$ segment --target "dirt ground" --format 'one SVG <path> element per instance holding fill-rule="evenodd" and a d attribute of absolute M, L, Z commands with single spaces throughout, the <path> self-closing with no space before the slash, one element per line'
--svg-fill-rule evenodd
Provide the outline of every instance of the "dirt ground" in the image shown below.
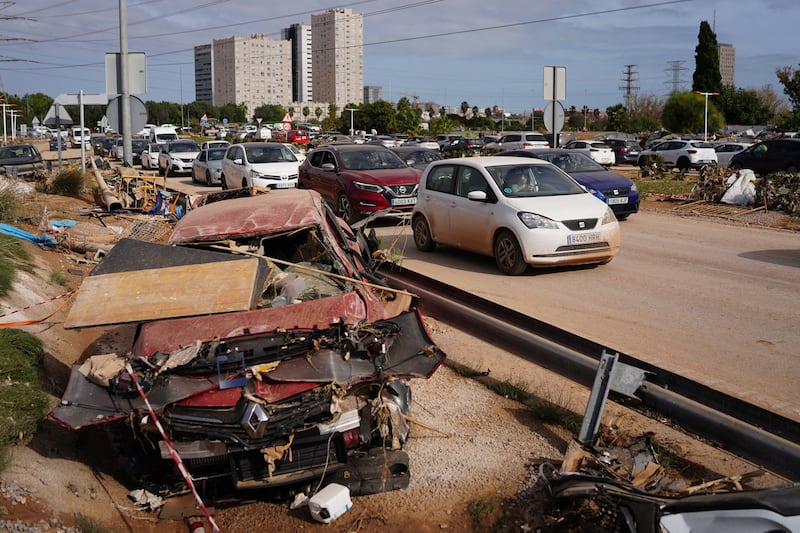
<path fill-rule="evenodd" d="M 449 413 L 444 404 L 436 409 L 439 394 L 422 392 L 422 414 L 442 411 L 442 419 L 432 419 L 436 428 L 448 427 L 448 417 L 459 424 L 465 440 L 439 441 L 431 451 L 443 461 L 444 454 L 470 454 L 438 479 L 412 479 L 412 486 L 404 491 L 359 498 L 354 510 L 328 526 L 315 523 L 302 511 L 289 511 L 284 504 L 254 502 L 228 509 L 219 509 L 216 516 L 223 531 L 251 531 L 254 524 L 270 524 L 269 530 L 343 531 L 374 530 L 396 531 L 479 530 L 466 503 L 511 497 L 523 485 L 528 463 L 538 457 L 561 457 L 571 437 L 563 428 L 549 427 L 531 420 L 510 400 L 498 397 L 477 383 L 445 368 L 436 374 L 435 390 L 449 390 L 448 402 L 457 410 Z M 36 525 L 40 531 L 67 531 L 81 523 L 76 517 L 81 514 L 108 531 L 165 532 L 190 530 L 184 520 L 160 520 L 152 513 L 139 511 L 127 497 L 130 487 L 108 453 L 108 444 L 103 436 L 91 431 L 74 433 L 47 420 L 28 445 L 15 447 L 10 465 L 0 477 L 0 520 Z M 84 356 L 111 351 L 129 345 L 134 332 L 132 327 L 92 328 L 82 331 L 63 331 L 64 310 L 57 311 L 64 299 L 49 300 L 79 287 L 82 279 L 94 266 L 87 256 L 43 250 L 30 246 L 38 268 L 35 274 L 21 274 L 16 291 L 2 302 L 4 313 L 31 306 L 19 316 L 41 317 L 55 311 L 54 318 L 25 329 L 43 338 L 46 346 L 46 376 L 54 404 L 60 397 L 72 364 Z M 690 462 L 702 464 L 721 476 L 751 471 L 754 467 L 693 440 L 675 430 L 622 410 L 612 416 L 626 419 L 632 433 L 660 432 Z M 491 347 L 443 325 L 431 323 L 433 336 L 447 354 L 459 354 L 460 362 L 477 369 Z M 36 233 L 36 225 L 45 205 L 51 218 L 81 218 L 79 210 L 92 205 L 91 198 L 37 197 L 26 204 L 31 215 L 29 231 Z M 501 453 L 497 469 L 485 471 L 473 466 L 491 462 L 470 444 L 483 438 L 494 441 Z M 473 412 L 472 405 L 490 406 L 494 425 L 488 428 L 484 421 L 461 414 Z M 643 209 L 675 209 L 672 201 L 645 200 Z M 435 441 L 435 433 L 421 431 L 427 444 Z M 545 437 L 545 442 L 529 443 L 531 433 Z M 764 477 L 761 487 L 777 483 L 776 478 Z M 541 379 L 553 384 L 559 377 L 541 374 Z M 63 276 L 63 284 L 53 282 L 53 271 Z M 493 365 L 504 364 L 502 358 L 492 355 Z M 583 392 L 571 396 L 581 402 Z"/>

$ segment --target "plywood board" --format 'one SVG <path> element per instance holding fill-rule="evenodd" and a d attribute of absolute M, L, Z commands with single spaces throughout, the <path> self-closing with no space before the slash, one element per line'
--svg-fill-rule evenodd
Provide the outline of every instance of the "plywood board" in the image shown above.
<path fill-rule="evenodd" d="M 252 308 L 260 294 L 259 273 L 259 260 L 255 258 L 249 260 L 235 260 L 114 273 L 87 277 L 79 289 L 65 323 L 65 329 L 136 322 L 247 310 Z"/>

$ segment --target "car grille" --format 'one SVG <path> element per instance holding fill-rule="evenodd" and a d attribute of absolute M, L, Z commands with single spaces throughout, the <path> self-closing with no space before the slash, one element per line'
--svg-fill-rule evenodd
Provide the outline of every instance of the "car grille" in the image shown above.
<path fill-rule="evenodd" d="M 627 196 L 630 191 L 630 187 L 624 187 L 626 188 L 605 189 L 601 191 L 603 195 L 607 197 L 612 196 Z"/>
<path fill-rule="evenodd" d="M 414 196 L 417 194 L 418 186 L 417 184 L 405 184 L 403 185 L 395 185 L 386 187 L 390 191 L 392 196 L 397 197 L 405 197 Z"/>
<path fill-rule="evenodd" d="M 599 250 L 609 249 L 609 244 L 606 242 L 597 242 L 595 243 L 579 244 L 571 245 L 567 245 L 556 248 L 556 252 L 561 253 L 567 252 L 576 253 L 582 253 L 594 251 Z"/>
<path fill-rule="evenodd" d="M 578 231 L 589 230 L 595 228 L 597 224 L 598 220 L 597 218 L 591 218 L 587 219 L 579 219 L 562 221 L 563 224 L 569 229 L 573 231 Z"/>

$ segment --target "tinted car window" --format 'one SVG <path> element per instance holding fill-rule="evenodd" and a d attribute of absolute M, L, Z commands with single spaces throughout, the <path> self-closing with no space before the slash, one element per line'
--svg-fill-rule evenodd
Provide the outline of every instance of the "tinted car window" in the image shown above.
<path fill-rule="evenodd" d="M 445 165 L 436 167 L 431 170 L 426 181 L 426 188 L 430 190 L 441 192 L 448 193 L 452 190 L 453 178 L 455 171 L 454 167 Z"/>

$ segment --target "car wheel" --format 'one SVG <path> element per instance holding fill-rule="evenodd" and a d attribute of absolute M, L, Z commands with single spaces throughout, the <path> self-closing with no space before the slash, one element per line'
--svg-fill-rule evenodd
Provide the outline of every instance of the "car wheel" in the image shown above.
<path fill-rule="evenodd" d="M 494 249 L 494 255 L 497 266 L 502 273 L 509 275 L 519 275 L 525 272 L 527 265 L 523 258 L 521 249 L 516 239 L 513 234 L 507 231 L 503 231 L 495 238 Z"/>
<path fill-rule="evenodd" d="M 242 180 L 241 188 L 247 188 L 248 186 L 248 184 L 246 178 Z"/>
<path fill-rule="evenodd" d="M 351 202 L 348 195 L 345 193 L 341 193 L 337 200 L 337 207 L 336 212 L 338 216 L 344 220 L 348 224 L 354 222 L 354 215 Z"/>
<path fill-rule="evenodd" d="M 436 246 L 436 242 L 432 238 L 430 228 L 428 223 L 424 216 L 419 215 L 414 218 L 412 224 L 413 236 L 415 245 L 420 251 L 429 252 L 434 250 Z"/>
<path fill-rule="evenodd" d="M 198 183 L 198 181 L 196 178 L 194 170 L 193 170 L 191 174 L 191 182 L 194 184 Z"/>
<path fill-rule="evenodd" d="M 682 157 L 677 160 L 676 167 L 680 170 L 688 170 L 690 167 L 690 161 L 687 157 Z"/>

